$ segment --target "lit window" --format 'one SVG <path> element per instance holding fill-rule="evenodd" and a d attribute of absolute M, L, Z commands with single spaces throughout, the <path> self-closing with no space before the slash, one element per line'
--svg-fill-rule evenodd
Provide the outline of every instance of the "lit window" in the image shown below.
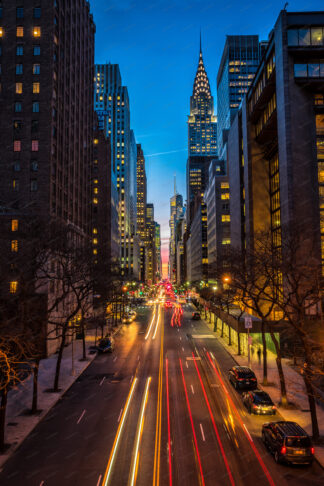
<path fill-rule="evenodd" d="M 18 288 L 18 282 L 16 281 L 10 281 L 10 293 L 16 293 Z"/>
<path fill-rule="evenodd" d="M 23 84 L 21 83 L 16 83 L 16 94 L 22 94 L 23 90 Z"/>
<path fill-rule="evenodd" d="M 39 150 L 39 141 L 37 140 L 32 140 L 32 151 L 35 152 Z"/>
<path fill-rule="evenodd" d="M 98 139 L 94 139 L 94 144 L 97 145 L 98 143 Z"/>
<path fill-rule="evenodd" d="M 229 187 L 229 183 L 227 182 L 221 182 L 221 188 L 224 189 L 228 189 Z"/>
<path fill-rule="evenodd" d="M 18 26 L 20 27 L 17 27 L 16 32 L 16 36 L 19 37 L 23 37 L 24 33 L 24 28 L 22 26 Z"/>
<path fill-rule="evenodd" d="M 95 249 L 97 248 L 93 249 L 93 254 L 96 255 L 97 255 L 97 249 Z"/>
<path fill-rule="evenodd" d="M 98 194 L 98 189 L 96 186 L 94 189 L 94 194 Z"/>
<path fill-rule="evenodd" d="M 0 27 L 0 37 L 4 36 L 3 35 L 3 29 L 4 28 Z"/>
<path fill-rule="evenodd" d="M 93 243 L 95 246 L 98 242 L 98 239 L 97 238 L 93 238 Z"/>
<path fill-rule="evenodd" d="M 230 222 L 230 215 L 227 215 L 223 214 L 222 217 L 222 222 Z"/>
<path fill-rule="evenodd" d="M 33 111 L 34 113 L 38 113 L 39 111 L 39 102 L 33 102 Z"/>
<path fill-rule="evenodd" d="M 33 36 L 36 37 L 40 37 L 41 35 L 41 28 L 37 26 L 36 28 L 36 25 L 33 29 Z"/>
<path fill-rule="evenodd" d="M 97 234 L 98 232 L 97 228 L 93 228 L 93 234 Z"/>
<path fill-rule="evenodd" d="M 229 245 L 231 242 L 232 241 L 228 238 L 226 238 L 222 240 L 222 245 Z"/>
<path fill-rule="evenodd" d="M 18 240 L 11 240 L 11 251 L 14 252 L 18 252 Z"/>
<path fill-rule="evenodd" d="M 222 195 L 221 193 L 221 199 L 223 200 L 231 198 L 230 197 L 229 193 L 223 193 Z"/>
<path fill-rule="evenodd" d="M 21 141 L 19 140 L 15 140 L 14 143 L 14 152 L 20 152 L 21 150 Z"/>
<path fill-rule="evenodd" d="M 33 64 L 33 74 L 36 75 L 40 74 L 40 64 Z"/>
<path fill-rule="evenodd" d="M 13 179 L 12 182 L 12 186 L 13 190 L 18 191 L 19 189 L 19 180 L 17 179 Z"/>
<path fill-rule="evenodd" d="M 14 232 L 18 230 L 18 221 L 17 219 L 13 219 L 12 221 L 11 219 L 11 230 Z"/>
<path fill-rule="evenodd" d="M 38 83 L 33 83 L 33 93 L 36 94 L 40 92 L 40 83 L 36 82 Z"/>
<path fill-rule="evenodd" d="M 98 204 L 98 199 L 97 198 L 93 198 L 93 202 L 94 204 Z"/>

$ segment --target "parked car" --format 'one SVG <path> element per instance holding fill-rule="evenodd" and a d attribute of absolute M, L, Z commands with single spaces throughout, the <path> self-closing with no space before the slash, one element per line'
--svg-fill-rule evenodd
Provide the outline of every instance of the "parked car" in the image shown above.
<path fill-rule="evenodd" d="M 98 346 L 97 344 L 97 349 L 99 353 L 103 353 L 112 352 L 113 350 L 113 343 L 111 338 L 104 338 L 100 340 Z"/>
<path fill-rule="evenodd" d="M 122 322 L 127 324 L 131 323 L 135 319 L 134 315 L 133 315 L 129 313 L 130 314 L 127 314 L 123 317 Z"/>
<path fill-rule="evenodd" d="M 243 403 L 247 408 L 250 414 L 269 414 L 276 415 L 276 407 L 267 393 L 261 390 L 254 390 L 243 393 Z"/>
<path fill-rule="evenodd" d="M 297 423 L 288 421 L 277 421 L 263 424 L 262 431 L 262 440 L 266 446 L 274 456 L 274 458 L 277 463 L 284 462 L 292 464 L 312 464 L 314 456 L 314 448 L 311 439 L 308 435 Z"/>
<path fill-rule="evenodd" d="M 236 390 L 239 389 L 247 389 L 249 388 L 253 390 L 257 388 L 257 379 L 253 371 L 249 368 L 245 366 L 234 366 L 229 370 L 229 374 L 228 376 L 230 381 Z"/>
<path fill-rule="evenodd" d="M 198 311 L 194 311 L 196 312 L 193 312 L 192 317 L 193 320 L 201 320 L 201 317 L 199 312 Z"/>

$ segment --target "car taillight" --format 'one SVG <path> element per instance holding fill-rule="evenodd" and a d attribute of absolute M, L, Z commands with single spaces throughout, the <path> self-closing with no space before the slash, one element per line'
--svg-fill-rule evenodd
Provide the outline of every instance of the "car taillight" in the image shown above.
<path fill-rule="evenodd" d="M 280 454 L 284 454 L 282 455 L 286 454 L 286 447 L 284 446 L 282 447 L 280 452 L 282 453 Z"/>
<path fill-rule="evenodd" d="M 276 405 L 275 407 L 273 404 L 272 409 L 276 409 Z"/>
<path fill-rule="evenodd" d="M 251 378 L 252 381 L 256 381 L 256 378 Z"/>
<path fill-rule="evenodd" d="M 253 407 L 255 409 L 259 408 L 258 407 L 258 406 L 254 404 Z"/>
<path fill-rule="evenodd" d="M 311 454 L 314 454 L 314 447 L 311 447 Z"/>
<path fill-rule="evenodd" d="M 243 381 L 245 379 L 243 378 L 238 378 L 237 377 L 238 381 Z"/>

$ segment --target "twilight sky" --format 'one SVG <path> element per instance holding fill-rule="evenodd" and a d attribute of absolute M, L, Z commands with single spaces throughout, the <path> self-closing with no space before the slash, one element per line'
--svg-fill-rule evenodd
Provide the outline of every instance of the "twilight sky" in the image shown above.
<path fill-rule="evenodd" d="M 199 32 L 202 28 L 203 56 L 216 108 L 216 77 L 223 48 L 226 34 L 259 34 L 260 39 L 266 39 L 280 11 L 284 5 L 284 0 L 255 0 L 244 2 L 236 0 L 223 1 L 218 0 L 107 0 L 90 0 L 91 8 L 97 28 L 96 37 L 96 63 L 119 63 L 123 82 L 128 88 L 131 110 L 131 126 L 134 130 L 137 143 L 141 143 L 145 154 L 148 185 L 148 202 L 153 202 L 155 209 L 155 220 L 161 224 L 162 234 L 163 258 L 165 263 L 168 257 L 169 217 L 169 200 L 173 193 L 173 180 L 176 173 L 178 191 L 185 197 L 185 172 L 187 153 L 187 116 L 189 112 L 189 102 L 198 61 L 199 47 Z M 323 0 L 295 0 L 289 2 L 288 11 L 314 10 L 323 10 Z"/>

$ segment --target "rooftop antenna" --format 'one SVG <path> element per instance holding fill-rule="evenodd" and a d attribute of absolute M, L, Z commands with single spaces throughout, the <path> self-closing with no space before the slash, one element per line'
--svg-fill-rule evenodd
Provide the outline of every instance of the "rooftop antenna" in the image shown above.
<path fill-rule="evenodd" d="M 284 6 L 283 10 L 286 10 L 289 4 L 287 1 Z"/>
<path fill-rule="evenodd" d="M 202 54 L 202 40 L 201 31 L 201 27 L 200 29 L 200 54 Z"/>

